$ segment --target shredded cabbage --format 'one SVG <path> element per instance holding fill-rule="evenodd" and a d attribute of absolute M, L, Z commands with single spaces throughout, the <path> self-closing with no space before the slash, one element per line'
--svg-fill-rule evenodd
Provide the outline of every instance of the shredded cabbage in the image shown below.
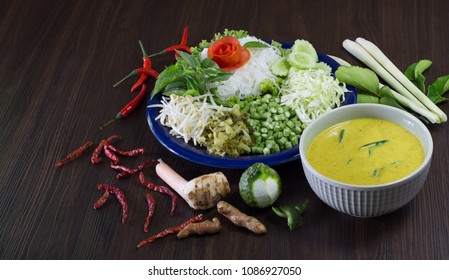
<path fill-rule="evenodd" d="M 303 123 L 308 124 L 314 119 L 335 107 L 339 107 L 341 102 L 344 101 L 344 93 L 346 89 L 345 85 L 341 83 L 327 72 L 321 69 L 314 69 L 300 70 L 292 67 L 290 70 L 288 75 L 280 89 L 281 97 L 281 104 L 288 106 L 295 110 L 298 117 Z"/>

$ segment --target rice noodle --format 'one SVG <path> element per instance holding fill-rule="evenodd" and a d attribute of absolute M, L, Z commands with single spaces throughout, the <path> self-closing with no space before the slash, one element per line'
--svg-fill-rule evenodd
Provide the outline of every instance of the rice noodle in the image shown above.
<path fill-rule="evenodd" d="M 265 42 L 253 36 L 249 36 L 238 40 L 243 45 L 248 42 L 256 41 L 267 45 L 267 48 L 248 48 L 251 54 L 250 60 L 243 66 L 235 70 L 233 75 L 227 80 L 211 86 L 217 86 L 217 92 L 220 97 L 225 100 L 234 95 L 238 96 L 240 99 L 244 99 L 251 95 L 255 96 L 260 95 L 259 84 L 266 79 L 273 81 L 276 81 L 276 76 L 271 72 L 270 67 L 273 62 L 281 56 L 278 50 Z M 203 56 L 207 56 L 207 48 L 202 53 Z"/>

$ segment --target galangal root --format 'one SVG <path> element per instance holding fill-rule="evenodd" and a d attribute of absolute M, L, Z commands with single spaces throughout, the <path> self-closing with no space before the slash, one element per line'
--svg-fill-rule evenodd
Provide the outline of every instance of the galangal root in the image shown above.
<path fill-rule="evenodd" d="M 227 218 L 233 223 L 238 226 L 244 227 L 257 234 L 263 234 L 267 232 L 266 227 L 260 221 L 253 217 L 245 214 L 230 204 L 224 201 L 218 201 L 217 208 L 218 212 Z"/>
<path fill-rule="evenodd" d="M 182 239 L 195 234 L 199 235 L 210 234 L 215 234 L 221 231 L 221 224 L 218 218 L 214 217 L 212 221 L 208 220 L 202 222 L 196 223 L 192 223 L 188 225 L 177 234 L 178 239 Z"/>

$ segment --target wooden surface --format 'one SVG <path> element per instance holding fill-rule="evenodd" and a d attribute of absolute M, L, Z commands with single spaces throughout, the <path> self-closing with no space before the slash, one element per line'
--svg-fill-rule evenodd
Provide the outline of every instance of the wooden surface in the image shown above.
<path fill-rule="evenodd" d="M 363 37 L 374 42 L 402 69 L 423 57 L 435 62 L 426 75 L 429 82 L 449 72 L 449 42 L 447 30 L 449 1 L 321 1 L 87 1 L 22 1 L 2 0 L 0 7 L 0 259 L 449 259 L 449 187 L 448 181 L 449 151 L 448 147 L 449 132 L 448 123 L 429 126 L 435 145 L 431 169 L 424 187 L 415 199 L 398 211 L 381 217 L 366 219 L 354 218 L 331 209 L 316 197 L 307 182 L 298 160 L 275 167 L 282 179 L 283 191 L 279 204 L 309 200 L 302 228 L 292 232 L 269 210 L 256 210 L 247 208 L 238 195 L 238 183 L 242 170 L 220 169 L 229 179 L 233 193 L 226 199 L 242 210 L 257 217 L 267 225 L 268 233 L 262 237 L 233 226 L 222 217 L 223 230 L 220 234 L 179 240 L 174 235 L 164 238 L 147 247 L 135 249 L 140 241 L 168 227 L 177 225 L 197 214 L 181 201 L 174 217 L 169 216 L 170 201 L 166 196 L 155 194 L 157 209 L 148 234 L 141 229 L 147 213 L 145 197 L 146 189 L 138 183 L 136 176 L 118 181 L 106 161 L 97 166 L 90 164 L 90 152 L 60 169 L 54 169 L 52 164 L 89 139 L 96 143 L 114 133 L 123 136 L 117 145 L 123 149 L 146 148 L 146 155 L 122 161 L 129 166 L 135 166 L 145 159 L 162 158 L 183 176 L 189 179 L 218 169 L 196 164 L 175 156 L 156 141 L 149 129 L 145 117 L 145 106 L 141 106 L 128 117 L 100 131 L 98 126 L 114 116 L 134 95 L 129 92 L 131 80 L 116 88 L 111 86 L 131 70 L 142 63 L 138 40 L 142 40 L 148 52 L 156 52 L 179 41 L 185 24 L 189 27 L 189 45 L 194 45 L 225 29 L 243 29 L 260 38 L 289 42 L 301 38 L 309 40 L 319 51 L 341 57 L 354 64 L 360 64 L 342 48 L 343 39 Z M 120 222 L 121 207 L 114 199 L 98 211 L 91 206 L 102 193 L 96 186 L 100 183 L 112 184 L 123 189 L 129 200 L 129 217 L 125 225 Z M 174 59 L 168 56 L 153 59 L 154 67 L 160 71 Z M 156 183 L 162 183 L 151 166 L 145 169 L 145 175 Z M 215 210 L 201 212 L 206 218 L 221 217 Z M 448 102 L 439 105 L 447 112 Z"/>

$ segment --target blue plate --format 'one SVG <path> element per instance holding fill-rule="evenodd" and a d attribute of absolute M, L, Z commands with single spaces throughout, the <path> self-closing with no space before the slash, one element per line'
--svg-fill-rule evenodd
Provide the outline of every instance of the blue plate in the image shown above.
<path fill-rule="evenodd" d="M 299 159 L 299 149 L 298 144 L 290 149 L 268 155 L 242 155 L 238 157 L 221 156 L 209 154 L 204 147 L 196 146 L 190 143 L 186 143 L 181 139 L 170 135 L 169 128 L 161 125 L 160 122 L 155 120 L 159 113 L 160 108 L 147 108 L 147 120 L 150 128 L 153 134 L 160 143 L 171 152 L 187 160 L 200 164 L 213 167 L 233 169 L 245 169 L 257 162 L 261 162 L 269 166 L 273 166 Z M 356 91 L 354 87 L 346 86 L 350 91 L 345 93 L 345 100 L 341 105 L 346 105 L 356 103 Z M 318 52 L 318 57 L 319 61 L 325 62 L 332 68 L 332 72 L 335 72 L 339 65 L 335 60 L 324 54 Z M 147 105 L 160 104 L 162 94 L 158 94 L 153 99 L 149 98 Z"/>

